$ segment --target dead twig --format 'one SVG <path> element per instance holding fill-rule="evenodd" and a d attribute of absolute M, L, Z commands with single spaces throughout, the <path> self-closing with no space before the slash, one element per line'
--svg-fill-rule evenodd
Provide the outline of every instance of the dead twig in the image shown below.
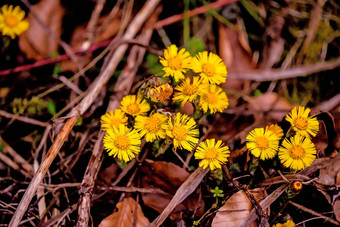
<path fill-rule="evenodd" d="M 215 9 L 238 1 L 239 0 L 220 0 L 215 2 L 205 5 L 207 6 L 202 6 L 194 9 L 186 13 L 186 15 L 184 15 L 184 13 L 174 15 L 164 19 L 157 22 L 154 27 L 157 29 L 174 23 L 182 20 L 185 16 L 190 17 L 200 14 L 204 13 L 211 9 Z"/>
<path fill-rule="evenodd" d="M 0 110 L 0 116 L 7 118 L 11 118 L 10 119 L 19 121 L 34 125 L 36 125 L 42 127 L 47 127 L 51 124 L 43 122 L 42 122 L 38 120 L 33 119 L 28 117 L 22 116 L 16 115 L 18 114 L 13 114 L 6 112 L 2 110 Z"/>
<path fill-rule="evenodd" d="M 228 76 L 229 78 L 241 80 L 251 80 L 259 82 L 281 80 L 305 76 L 311 74 L 320 72 L 334 69 L 340 67 L 340 58 L 336 58 L 335 60 L 328 61 L 310 65 L 298 66 L 285 70 L 278 69 L 264 70 L 258 70 L 249 72 L 239 73 L 229 73 Z"/>
<path fill-rule="evenodd" d="M 303 211 L 304 211 L 313 215 L 321 218 L 328 222 L 329 222 L 337 226 L 339 226 L 340 224 L 340 222 L 339 222 L 335 220 L 333 220 L 333 219 L 321 214 L 320 213 L 308 208 L 294 202 L 290 201 L 288 203 Z"/>

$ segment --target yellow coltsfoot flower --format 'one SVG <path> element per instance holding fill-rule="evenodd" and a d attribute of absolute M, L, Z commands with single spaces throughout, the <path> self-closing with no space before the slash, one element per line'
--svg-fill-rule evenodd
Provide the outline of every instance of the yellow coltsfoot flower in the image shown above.
<path fill-rule="evenodd" d="M 208 165 L 212 171 L 216 168 L 221 168 L 221 164 L 225 164 L 227 162 L 230 152 L 229 153 L 229 148 L 228 146 L 224 146 L 221 140 L 218 140 L 215 144 L 215 139 L 209 139 L 205 141 L 200 143 L 196 150 L 195 155 L 194 153 L 195 159 L 202 159 L 202 161 L 198 165 L 204 169 L 208 167 Z"/>
<path fill-rule="evenodd" d="M 179 51 L 178 52 L 178 47 L 175 45 L 171 45 L 164 50 L 164 58 L 160 56 L 160 62 L 163 66 L 163 71 L 165 72 L 165 76 L 173 76 L 176 82 L 184 78 L 184 74 L 191 68 L 192 56 L 191 58 L 190 53 L 183 48 Z"/>
<path fill-rule="evenodd" d="M 277 153 L 279 145 L 279 138 L 273 132 L 269 130 L 265 130 L 264 128 L 256 128 L 249 132 L 249 133 L 246 138 L 246 146 L 255 157 L 259 157 L 262 160 L 270 159 L 274 157 Z"/>
<path fill-rule="evenodd" d="M 198 141 L 199 133 L 198 129 L 195 127 L 197 126 L 195 121 L 193 118 L 181 113 L 176 113 L 173 118 L 174 119 L 169 118 L 168 124 L 168 128 L 166 132 L 166 133 L 169 137 L 173 139 L 173 144 L 175 149 L 179 148 L 181 149 L 183 148 L 189 151 L 192 151 Z"/>
<path fill-rule="evenodd" d="M 149 117 L 143 116 L 137 116 L 135 119 L 135 124 L 134 128 L 140 133 L 140 137 L 145 135 L 145 140 L 148 142 L 152 142 L 157 139 L 164 139 L 166 136 L 166 130 L 168 127 L 168 123 L 167 125 L 168 120 L 168 116 L 164 114 L 158 113 L 153 113 L 155 114 L 151 114 Z"/>
<path fill-rule="evenodd" d="M 182 106 L 187 102 L 193 102 L 198 96 L 198 89 L 200 84 L 199 77 L 194 77 L 192 83 L 190 82 L 190 78 L 186 76 L 185 80 L 183 80 L 181 84 L 175 87 L 176 92 L 174 94 L 173 101 L 180 101 Z"/>
<path fill-rule="evenodd" d="M 228 108 L 229 104 L 229 102 L 227 96 L 221 87 L 211 84 L 202 84 L 199 88 L 200 101 L 199 102 L 199 106 L 206 114 L 210 109 L 210 113 L 223 112 L 224 109 Z"/>
<path fill-rule="evenodd" d="M 145 99 L 144 101 L 143 98 L 141 96 L 131 95 L 127 95 L 122 99 L 120 109 L 126 113 L 134 117 L 138 115 L 146 115 L 149 110 L 150 110 L 150 106 Z"/>
<path fill-rule="evenodd" d="M 279 126 L 277 125 L 279 124 L 272 124 L 268 126 L 266 126 L 266 130 L 270 130 L 271 131 L 278 136 L 278 137 L 280 140 L 283 136 L 284 135 L 283 132 L 282 128 Z"/>
<path fill-rule="evenodd" d="M 20 35 L 21 34 L 28 29 L 29 25 L 28 19 L 24 19 L 25 15 L 25 12 L 18 6 L 9 5 L 5 5 L 1 7 L 0 12 L 0 31 L 3 35 L 7 35 L 14 39 L 16 35 Z"/>
<path fill-rule="evenodd" d="M 316 150 L 315 146 L 309 138 L 298 134 L 288 139 L 287 137 L 282 143 L 282 145 L 279 149 L 278 156 L 280 160 L 284 167 L 293 169 L 294 170 L 301 170 L 311 165 L 316 158 Z"/>
<path fill-rule="evenodd" d="M 113 127 L 118 128 L 120 124 L 126 125 L 128 119 L 125 115 L 123 111 L 121 109 L 117 109 L 113 112 L 114 111 L 110 111 L 105 114 L 101 116 L 101 127 L 103 131 L 106 131 L 113 128 Z"/>
<path fill-rule="evenodd" d="M 202 52 L 199 52 L 193 59 L 192 68 L 195 73 L 199 73 L 202 79 L 203 83 L 217 84 L 218 85 L 225 82 L 226 80 L 227 74 L 227 70 L 225 65 L 221 58 L 217 55 L 213 53 L 209 53 L 206 51 Z"/>
<path fill-rule="evenodd" d="M 278 223 L 272 226 L 275 227 L 295 227 L 295 223 L 291 220 L 288 220 L 284 223 Z"/>
<path fill-rule="evenodd" d="M 147 96 L 154 102 L 159 102 L 163 103 L 170 98 L 173 92 L 173 90 L 172 86 L 167 83 L 166 83 L 154 87 L 150 89 Z"/>
<path fill-rule="evenodd" d="M 137 154 L 140 152 L 140 148 L 141 142 L 140 136 L 136 130 L 134 130 L 130 131 L 127 127 L 120 123 L 119 128 L 114 128 L 107 130 L 103 139 L 104 148 L 108 151 L 108 155 L 110 156 L 117 157 L 117 158 L 126 162 L 130 161 Z"/>
<path fill-rule="evenodd" d="M 311 110 L 308 108 L 303 107 L 299 106 L 297 110 L 296 106 L 286 117 L 286 120 L 290 123 L 293 129 L 296 133 L 307 137 L 311 136 L 315 137 L 319 130 L 319 122 L 315 116 L 308 117 L 309 114 Z"/>

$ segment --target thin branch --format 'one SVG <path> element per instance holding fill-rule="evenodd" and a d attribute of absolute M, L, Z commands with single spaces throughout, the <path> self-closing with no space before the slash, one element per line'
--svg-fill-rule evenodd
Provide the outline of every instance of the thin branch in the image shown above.
<path fill-rule="evenodd" d="M 0 110 L 0 116 L 7 118 L 13 119 L 19 121 L 34 125 L 36 125 L 42 127 L 47 127 L 51 124 L 48 123 L 42 122 L 41 121 L 30 118 L 29 117 L 21 116 L 14 114 L 9 113 L 2 110 Z"/>
<path fill-rule="evenodd" d="M 32 180 L 18 206 L 18 207 L 9 224 L 10 227 L 18 226 L 30 203 L 38 187 L 55 157 L 63 144 L 80 115 L 84 114 L 86 111 L 92 104 L 100 92 L 103 86 L 108 82 L 128 47 L 126 43 L 117 48 L 108 65 L 95 80 L 88 89 L 88 93 L 82 101 L 68 114 L 69 120 L 67 120 L 56 139 L 49 150 L 39 168 L 37 173 Z M 159 0 L 151 0 L 146 2 L 142 9 L 138 13 L 130 24 L 127 30 L 123 36 L 124 39 L 132 39 L 140 29 L 142 25 L 152 12 L 154 8 L 159 4 Z"/>
<path fill-rule="evenodd" d="M 185 16 L 191 17 L 196 15 L 204 13 L 211 9 L 215 9 L 238 1 L 239 0 L 220 0 L 209 4 L 206 6 L 202 6 L 189 11 Z M 184 13 L 180 13 L 182 14 L 177 14 L 164 19 L 159 21 L 155 24 L 155 29 L 169 25 L 182 20 L 184 17 Z"/>
<path fill-rule="evenodd" d="M 292 205 L 301 210 L 313 215 L 321 218 L 337 226 L 339 226 L 340 224 L 339 222 L 328 217 L 324 215 L 320 214 L 320 213 L 308 208 L 294 202 L 290 201 L 288 203 Z"/>
<path fill-rule="evenodd" d="M 317 64 L 300 66 L 296 66 L 292 68 L 285 70 L 278 69 L 274 70 L 273 69 L 269 70 L 258 70 L 249 72 L 239 73 L 228 73 L 228 77 L 232 79 L 245 80 L 251 80 L 259 82 L 270 81 L 282 80 L 287 79 L 298 77 L 302 77 L 311 74 L 334 69 L 340 67 L 340 58 L 336 58 L 335 60 L 323 62 Z"/>

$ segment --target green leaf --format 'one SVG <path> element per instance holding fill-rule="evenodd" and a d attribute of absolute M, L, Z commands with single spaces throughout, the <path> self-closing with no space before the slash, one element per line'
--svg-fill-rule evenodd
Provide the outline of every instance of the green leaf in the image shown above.
<path fill-rule="evenodd" d="M 201 40 L 203 39 L 197 39 L 199 38 L 192 37 L 189 41 L 186 46 L 186 48 L 189 52 L 190 53 L 193 55 L 198 54 L 196 53 L 201 52 L 205 49 L 205 45 L 203 41 Z"/>
<path fill-rule="evenodd" d="M 47 103 L 47 109 L 48 113 L 50 113 L 53 117 L 56 113 L 56 106 L 53 100 L 48 100 Z"/>

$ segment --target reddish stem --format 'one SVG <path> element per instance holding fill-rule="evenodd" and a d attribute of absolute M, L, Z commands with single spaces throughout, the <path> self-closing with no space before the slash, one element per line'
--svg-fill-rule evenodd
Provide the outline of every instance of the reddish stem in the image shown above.
<path fill-rule="evenodd" d="M 239 1 L 237 0 L 220 0 L 209 4 L 208 5 L 199 7 L 189 11 L 187 15 L 190 17 L 200 14 L 204 13 L 210 9 L 215 9 L 225 5 L 227 5 Z M 184 13 L 180 13 L 182 14 L 177 14 L 164 19 L 157 22 L 154 27 L 156 29 L 166 26 L 179 21 L 183 19 L 184 17 Z"/>

